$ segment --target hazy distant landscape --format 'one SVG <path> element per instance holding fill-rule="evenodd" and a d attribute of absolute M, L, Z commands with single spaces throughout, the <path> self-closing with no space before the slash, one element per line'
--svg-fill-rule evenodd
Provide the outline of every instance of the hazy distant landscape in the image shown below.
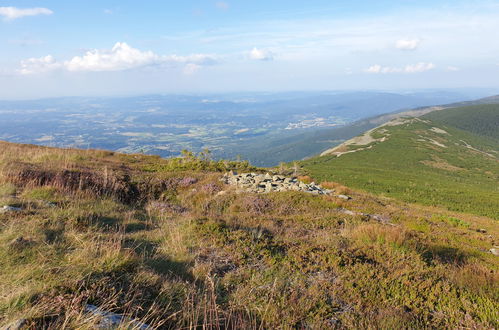
<path fill-rule="evenodd" d="M 197 152 L 208 148 L 215 158 L 235 158 L 239 156 L 252 161 L 257 165 L 274 165 L 281 161 L 290 161 L 287 157 L 280 158 L 275 155 L 262 155 L 262 145 L 271 141 L 274 149 L 302 134 L 341 127 L 360 119 L 398 110 L 466 100 L 475 96 L 482 96 L 488 91 L 440 91 L 436 90 L 399 93 L 385 92 L 308 92 L 286 93 L 237 93 L 193 96 L 183 95 L 154 95 L 120 98 L 62 98 L 27 101 L 0 101 L 0 140 L 60 147 L 71 147 L 115 150 L 121 152 L 155 154 L 165 157 L 178 156 L 183 149 Z M 350 136 L 341 137 L 326 141 L 327 146 L 339 143 Z M 312 150 L 307 156 L 313 155 L 316 150 Z"/>

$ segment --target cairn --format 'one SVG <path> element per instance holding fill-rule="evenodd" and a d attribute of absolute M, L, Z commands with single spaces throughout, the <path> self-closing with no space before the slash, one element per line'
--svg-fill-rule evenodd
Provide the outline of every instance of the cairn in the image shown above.
<path fill-rule="evenodd" d="M 268 173 L 264 174 L 250 173 L 243 173 L 239 174 L 236 172 L 232 171 L 225 174 L 224 175 L 221 180 L 226 184 L 236 186 L 238 191 L 243 191 L 257 193 L 282 192 L 285 191 L 300 191 L 318 195 L 331 194 L 333 191 L 321 187 L 313 182 L 309 184 L 300 181 L 295 177 L 287 177 L 279 175 L 272 175 Z"/>

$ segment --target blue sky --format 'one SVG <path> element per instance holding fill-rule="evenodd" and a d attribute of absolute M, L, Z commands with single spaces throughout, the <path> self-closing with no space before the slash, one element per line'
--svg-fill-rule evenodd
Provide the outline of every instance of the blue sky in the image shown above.
<path fill-rule="evenodd" d="M 191 93 L 245 91 L 448 88 L 462 87 L 499 87 L 499 1 L 482 0 L 456 1 L 382 1 L 293 1 L 234 1 L 164 1 L 122 1 L 0 0 L 0 99 L 79 95 L 123 95 L 149 93 Z"/>

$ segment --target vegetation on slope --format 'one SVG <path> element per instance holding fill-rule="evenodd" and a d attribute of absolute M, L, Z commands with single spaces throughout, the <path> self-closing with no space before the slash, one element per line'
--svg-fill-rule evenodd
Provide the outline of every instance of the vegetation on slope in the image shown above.
<path fill-rule="evenodd" d="M 454 211 L 467 212 L 499 219 L 497 205 L 499 205 L 499 144 L 493 140 L 488 140 L 459 129 L 439 125 L 433 122 L 414 119 L 404 124 L 395 126 L 383 126 L 375 130 L 371 135 L 375 138 L 387 137 L 385 142 L 375 141 L 367 146 L 348 146 L 347 150 L 362 149 L 356 152 L 342 154 L 341 156 L 331 155 L 316 157 L 300 163 L 309 175 L 318 180 L 333 180 L 349 186 L 382 195 L 399 198 L 407 202 L 444 207 Z"/>
<path fill-rule="evenodd" d="M 423 117 L 443 125 L 454 127 L 479 135 L 499 140 L 499 104 L 487 104 L 483 105 L 479 105 L 463 107 L 432 112 Z"/>
<path fill-rule="evenodd" d="M 33 328 L 86 328 L 96 321 L 83 312 L 85 304 L 94 304 L 106 310 L 124 314 L 159 328 L 345 328 L 396 328 L 439 327 L 494 328 L 498 326 L 498 258 L 487 251 L 495 244 L 498 228 L 491 219 L 414 206 L 392 200 L 349 191 L 332 183 L 326 184 L 352 196 L 350 201 L 296 192 L 264 194 L 237 193 L 220 183 L 221 172 L 230 167 L 248 171 L 247 164 L 214 162 L 187 154 L 182 159 L 167 160 L 141 155 L 125 155 L 101 151 L 62 150 L 2 143 L 0 157 L 0 204 L 21 207 L 21 212 L 0 213 L 0 323 L 24 317 Z M 377 220 L 364 214 L 378 214 Z"/>

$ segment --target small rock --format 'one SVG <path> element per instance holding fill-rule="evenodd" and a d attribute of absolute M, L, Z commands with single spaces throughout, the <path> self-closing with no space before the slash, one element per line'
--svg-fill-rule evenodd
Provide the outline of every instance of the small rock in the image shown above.
<path fill-rule="evenodd" d="M 390 222 L 391 219 L 388 217 L 381 215 L 371 215 L 367 214 L 367 216 L 371 219 L 375 220 L 382 223 L 386 223 Z"/>
<path fill-rule="evenodd" d="M 484 229 L 480 229 L 482 228 L 478 229 L 477 228 L 477 232 L 484 233 L 488 232 Z"/>
<path fill-rule="evenodd" d="M 499 256 L 499 248 L 495 247 L 496 248 L 492 248 L 488 251 L 491 253 L 496 256 Z"/>
<path fill-rule="evenodd" d="M 22 210 L 21 208 L 5 205 L 6 206 L 4 206 L 0 209 L 0 213 L 14 212 L 18 212 Z"/>
<path fill-rule="evenodd" d="M 135 329 L 153 329 L 148 325 L 143 323 L 135 320 L 132 320 L 122 315 L 106 311 L 94 305 L 87 304 L 85 308 L 85 312 L 91 314 L 100 320 L 96 325 L 96 328 L 101 329 L 113 329 L 117 328 L 126 324 Z"/>
<path fill-rule="evenodd" d="M 344 211 L 343 209 L 343 213 L 353 216 L 356 214 L 356 213 L 350 210 L 345 209 Z"/>
<path fill-rule="evenodd" d="M 350 196 L 344 195 L 338 195 L 337 197 L 345 200 L 349 200 L 352 199 Z"/>

